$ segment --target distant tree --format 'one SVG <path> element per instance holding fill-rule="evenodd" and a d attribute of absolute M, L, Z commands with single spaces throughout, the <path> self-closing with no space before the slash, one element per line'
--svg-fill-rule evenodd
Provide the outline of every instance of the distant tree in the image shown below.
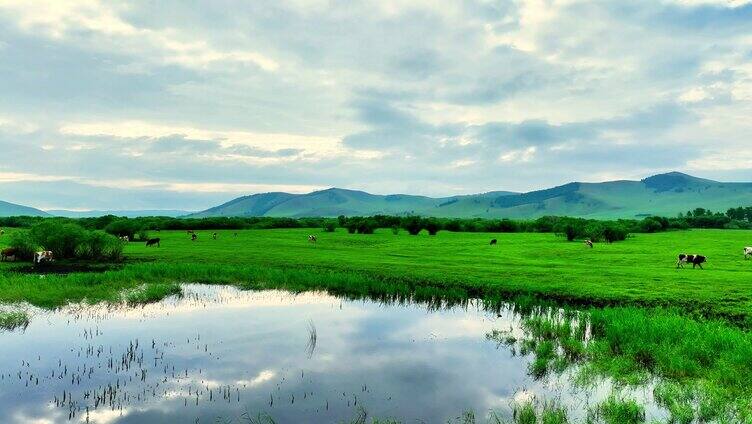
<path fill-rule="evenodd" d="M 421 217 L 414 216 L 403 217 L 401 224 L 402 228 L 404 228 L 411 235 L 418 235 L 424 227 L 424 221 Z"/>
<path fill-rule="evenodd" d="M 425 229 L 428 231 L 429 235 L 433 236 L 437 234 L 441 227 L 439 223 L 436 219 L 430 218 L 432 219 L 427 219 L 425 223 Z"/>

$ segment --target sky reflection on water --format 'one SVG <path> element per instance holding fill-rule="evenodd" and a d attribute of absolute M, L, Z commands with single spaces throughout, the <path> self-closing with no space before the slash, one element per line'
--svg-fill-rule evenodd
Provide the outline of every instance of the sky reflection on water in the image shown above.
<path fill-rule="evenodd" d="M 470 409 L 483 418 L 492 409 L 506 416 L 512 399 L 531 395 L 564 401 L 572 410 L 583 410 L 592 396 L 568 386 L 566 376 L 537 382 L 528 375 L 528 358 L 522 358 L 484 338 L 487 331 L 518 326 L 510 312 L 497 316 L 474 306 L 431 311 L 420 305 L 386 305 L 370 301 L 349 301 L 318 293 L 292 294 L 278 291 L 244 292 L 229 287 L 186 285 L 185 296 L 140 308 L 70 307 L 54 312 L 36 310 L 29 328 L 0 334 L 0 406 L 6 421 L 20 423 L 88 422 L 97 423 L 185 423 L 234 422 L 245 422 L 242 417 L 266 412 L 279 423 L 334 422 L 351 419 L 362 408 L 369 416 L 398 418 L 405 422 L 445 422 Z M 314 351 L 307 347 L 311 322 L 317 334 Z"/>

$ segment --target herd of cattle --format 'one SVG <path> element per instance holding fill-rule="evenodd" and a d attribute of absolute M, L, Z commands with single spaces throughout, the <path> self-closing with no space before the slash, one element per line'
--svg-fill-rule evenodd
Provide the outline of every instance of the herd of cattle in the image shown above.
<path fill-rule="evenodd" d="M 693 268 L 698 267 L 703 270 L 702 264 L 707 261 L 707 257 L 699 254 L 691 254 L 679 253 L 675 267 L 682 268 L 687 264 L 692 264 Z M 48 250 L 33 252 L 33 264 L 38 265 L 54 262 L 55 258 L 53 252 Z M 10 247 L 0 250 L 0 261 L 15 261 L 18 252 L 18 248 Z M 146 241 L 146 247 L 153 246 L 160 247 L 161 238 L 151 238 Z M 749 259 L 752 255 L 752 246 L 748 246 L 743 248 L 744 259 Z M 198 234 L 192 230 L 187 230 L 187 233 L 193 242 L 198 239 Z M 317 243 L 317 237 L 312 234 L 308 234 L 308 241 L 312 243 Z M 584 241 L 586 247 L 593 248 L 594 244 L 592 240 L 588 239 Z M 127 235 L 118 237 L 121 241 L 130 242 L 130 238 Z M 491 238 L 490 245 L 497 245 L 499 240 Z M 212 239 L 217 240 L 218 236 L 218 232 L 212 232 Z M 4 235 L 4 230 L 0 229 L 0 236 Z M 238 233 L 234 231 L 233 235 L 237 237 Z"/>

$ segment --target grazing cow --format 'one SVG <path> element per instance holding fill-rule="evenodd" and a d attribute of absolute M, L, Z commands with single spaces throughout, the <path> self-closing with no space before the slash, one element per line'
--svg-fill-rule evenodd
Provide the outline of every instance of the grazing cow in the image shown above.
<path fill-rule="evenodd" d="M 752 257 L 752 247 L 744 247 L 744 253 L 745 259 L 748 259 L 751 255 Z"/>
<path fill-rule="evenodd" d="M 130 239 L 128 235 L 124 235 L 124 236 L 119 237 L 120 240 L 126 242 L 126 243 L 130 241 Z"/>
<path fill-rule="evenodd" d="M 52 262 L 54 261 L 54 256 L 52 251 L 38 251 L 40 252 L 35 252 L 33 258 L 33 263 L 36 264 L 40 264 Z"/>
<path fill-rule="evenodd" d="M 236 232 L 234 232 L 233 235 L 235 237 L 237 237 L 238 233 Z"/>
<path fill-rule="evenodd" d="M 703 270 L 702 264 L 707 260 L 706 256 L 695 254 L 682 254 L 684 253 L 678 255 L 677 268 L 683 268 L 683 265 L 687 263 L 692 263 L 694 269 L 697 265 Z"/>
<path fill-rule="evenodd" d="M 490 241 L 490 245 L 497 245 L 497 239 L 493 239 Z"/>
<path fill-rule="evenodd" d="M 215 231 L 212 235 L 212 237 L 215 241 L 216 240 L 218 235 Z"/>
<path fill-rule="evenodd" d="M 0 253 L 0 260 L 3 261 L 9 260 L 9 258 L 13 258 L 14 261 L 17 253 L 17 249 L 12 247 L 9 248 L 3 249 Z"/>
<path fill-rule="evenodd" d="M 584 241 L 584 244 L 589 247 L 592 248 L 594 247 L 594 243 L 589 239 L 588 239 Z"/>
<path fill-rule="evenodd" d="M 317 239 L 315 235 L 309 235 L 308 238 L 309 242 L 314 243 L 316 243 Z"/>
<path fill-rule="evenodd" d="M 0 236 L 4 235 L 4 230 L 0 229 Z"/>
<path fill-rule="evenodd" d="M 146 247 L 157 245 L 155 246 L 160 247 L 160 238 L 153 238 L 146 241 Z"/>
<path fill-rule="evenodd" d="M 198 236 L 196 235 L 198 234 L 192 233 L 191 235 L 191 239 L 192 241 L 196 241 Z"/>

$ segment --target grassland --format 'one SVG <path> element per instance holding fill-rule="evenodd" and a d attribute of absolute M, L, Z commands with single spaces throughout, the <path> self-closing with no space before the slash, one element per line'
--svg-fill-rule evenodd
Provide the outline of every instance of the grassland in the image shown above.
<path fill-rule="evenodd" d="M 692 314 L 725 317 L 743 324 L 752 316 L 752 260 L 744 260 L 741 247 L 752 244 L 752 231 L 697 230 L 635 235 L 624 242 L 597 245 L 593 250 L 550 234 L 497 234 L 440 232 L 437 236 L 394 234 L 382 229 L 371 235 L 352 235 L 340 230 L 332 234 L 308 229 L 236 231 L 219 231 L 217 240 L 212 239 L 209 232 L 201 232 L 197 241 L 192 242 L 184 232 L 152 233 L 162 239 L 161 247 L 146 248 L 143 243 L 129 243 L 125 250 L 126 263 L 115 271 L 71 274 L 65 277 L 50 275 L 42 283 L 39 276 L 11 273 L 15 269 L 29 265 L 18 263 L 0 263 L 0 302 L 28 301 L 43 306 L 55 306 L 71 300 L 109 300 L 120 292 L 146 283 L 195 281 L 227 283 L 274 282 L 293 286 L 323 288 L 347 283 L 337 279 L 352 280 L 354 293 L 360 290 L 359 283 L 388 282 L 411 288 L 429 287 L 447 291 L 457 290 L 471 296 L 507 295 L 532 295 L 557 301 L 599 306 L 614 305 L 670 306 Z M 678 252 L 695 252 L 709 256 L 704 269 L 675 269 L 675 259 Z M 314 244 L 307 241 L 308 233 L 318 234 L 318 242 Z M 491 238 L 499 239 L 497 247 L 487 244 Z M 8 240 L 7 232 L 0 244 Z"/>
<path fill-rule="evenodd" d="M 53 269 L 29 271 L 29 263 L 0 263 L 0 303 L 28 303 L 43 307 L 54 307 L 76 301 L 146 303 L 180 292 L 180 282 L 231 284 L 250 289 L 281 288 L 297 291 L 319 289 L 346 296 L 434 302 L 460 302 L 470 297 L 481 297 L 492 303 L 513 298 L 522 312 L 528 315 L 528 347 L 537 357 L 532 366 L 533 376 L 576 363 L 589 372 L 628 384 L 640 384 L 655 376 L 666 382 L 655 395 L 677 415 L 739 418 L 746 408 L 752 408 L 752 333 L 752 260 L 744 260 L 741 247 L 752 244 L 752 231 L 698 230 L 636 235 L 621 243 L 596 245 L 593 250 L 550 234 L 497 234 L 440 232 L 437 236 L 395 234 L 385 229 L 370 235 L 353 235 L 340 230 L 331 234 L 311 229 L 220 231 L 215 241 L 209 231 L 201 231 L 195 243 L 183 232 L 160 231 L 161 247 L 146 248 L 143 243 L 129 243 L 125 250 L 126 261 L 111 268 L 91 267 L 94 272 L 74 272 L 61 276 L 53 271 L 88 269 L 81 264 L 59 263 Z M 589 316 L 592 332 L 589 341 L 578 322 L 543 319 L 533 313 L 539 304 L 575 305 Z M 675 259 L 678 252 L 701 253 L 709 257 L 704 269 L 675 269 Z M 598 411 L 604 421 L 611 415 L 640 417 L 640 409 L 615 401 Z M 318 243 L 309 243 L 306 236 L 317 233 Z M 491 238 L 499 240 L 496 246 L 488 245 Z M 7 315 L 16 323 L 21 315 Z"/>

